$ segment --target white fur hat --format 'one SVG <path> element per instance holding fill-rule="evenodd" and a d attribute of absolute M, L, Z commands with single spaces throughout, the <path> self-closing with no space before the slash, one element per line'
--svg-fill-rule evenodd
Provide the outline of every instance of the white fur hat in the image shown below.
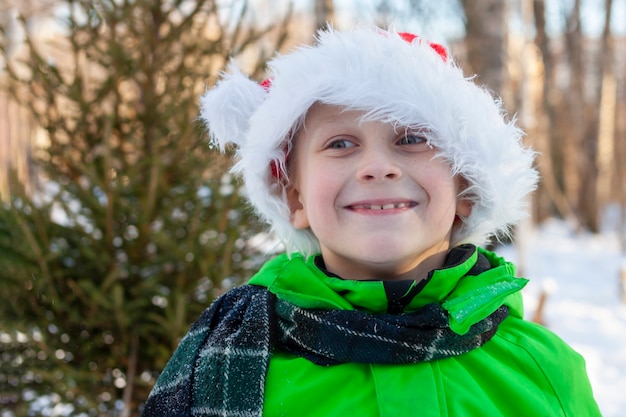
<path fill-rule="evenodd" d="M 535 153 L 520 142 L 524 133 L 507 120 L 500 102 L 463 75 L 462 71 L 446 55 L 445 49 L 410 35 L 380 30 L 357 29 L 349 32 L 321 31 L 314 46 L 304 46 L 292 53 L 277 57 L 269 62 L 269 83 L 259 84 L 251 80 L 234 67 L 201 100 L 201 117 L 207 124 L 212 140 L 222 148 L 229 143 L 238 144 L 238 162 L 232 170 L 243 175 L 249 201 L 290 251 L 299 251 L 309 255 L 319 250 L 319 244 L 311 232 L 293 229 L 284 190 L 285 162 L 294 130 L 299 126 L 311 105 L 319 102 L 367 112 L 368 117 L 408 127 L 417 126 L 426 127 L 434 134 L 430 141 L 450 163 L 454 173 L 462 175 L 470 185 L 466 193 L 473 204 L 472 212 L 453 233 L 451 245 L 468 242 L 483 244 L 489 236 L 507 234 L 510 228 L 527 214 L 527 195 L 535 188 L 538 176 L 532 165 Z"/>

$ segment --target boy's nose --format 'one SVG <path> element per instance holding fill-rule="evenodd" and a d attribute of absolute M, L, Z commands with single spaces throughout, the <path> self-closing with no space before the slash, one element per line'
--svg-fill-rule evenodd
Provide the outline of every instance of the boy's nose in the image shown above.
<path fill-rule="evenodd" d="M 402 172 L 397 163 L 393 160 L 392 156 L 383 151 L 374 151 L 365 152 L 359 164 L 358 175 L 359 180 L 368 182 L 392 180 L 400 178 L 402 176 Z"/>

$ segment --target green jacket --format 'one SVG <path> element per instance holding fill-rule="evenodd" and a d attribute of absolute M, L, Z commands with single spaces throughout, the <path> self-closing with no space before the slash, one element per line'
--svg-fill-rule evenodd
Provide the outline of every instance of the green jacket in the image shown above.
<path fill-rule="evenodd" d="M 264 416 L 403 416 L 534 416 L 568 416 L 575 417 L 600 416 L 588 379 L 583 358 L 546 328 L 523 319 L 521 289 L 527 281 L 514 276 L 514 266 L 486 250 L 469 247 L 460 257 L 446 267 L 432 272 L 424 284 L 406 283 L 411 289 L 400 295 L 403 311 L 408 312 L 433 302 L 441 303 L 448 312 L 452 330 L 462 334 L 473 324 L 485 318 L 501 305 L 506 304 L 510 309 L 510 315 L 500 326 L 495 336 L 483 346 L 464 355 L 436 361 L 406 365 L 348 364 L 320 366 L 302 358 L 277 350 L 271 357 L 265 388 Z M 358 309 L 374 313 L 384 313 L 390 311 L 389 289 L 383 281 L 353 281 L 327 275 L 317 264 L 314 257 L 305 259 L 297 255 L 288 256 L 282 255 L 269 262 L 251 279 L 250 284 L 264 286 L 278 297 L 305 308 Z M 487 270 L 474 275 L 479 262 L 488 262 Z"/>

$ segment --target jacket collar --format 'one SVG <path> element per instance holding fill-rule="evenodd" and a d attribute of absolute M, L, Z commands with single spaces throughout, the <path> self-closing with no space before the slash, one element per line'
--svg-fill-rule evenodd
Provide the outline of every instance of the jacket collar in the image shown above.
<path fill-rule="evenodd" d="M 305 308 L 342 309 L 356 309 L 372 313 L 397 313 L 400 309 L 407 312 L 416 310 L 427 304 L 436 303 L 446 306 L 452 319 L 466 324 L 475 319 L 473 312 L 478 311 L 480 316 L 497 304 L 496 308 L 504 302 L 512 309 L 511 314 L 521 316 L 522 312 L 521 296 L 515 294 L 526 284 L 526 280 L 515 278 L 515 270 L 512 264 L 490 252 L 472 245 L 461 245 L 450 250 L 443 268 L 433 270 L 425 280 L 419 283 L 408 281 L 403 284 L 386 284 L 382 281 L 356 281 L 328 275 L 318 264 L 315 257 L 305 258 L 299 254 L 283 254 L 271 260 L 250 280 L 250 284 L 264 286 L 279 297 Z"/>

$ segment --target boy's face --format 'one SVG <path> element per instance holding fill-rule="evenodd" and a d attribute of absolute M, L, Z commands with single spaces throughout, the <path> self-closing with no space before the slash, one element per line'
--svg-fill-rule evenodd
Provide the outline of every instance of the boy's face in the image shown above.
<path fill-rule="evenodd" d="M 427 272 L 442 265 L 448 248 L 455 215 L 468 216 L 471 211 L 471 203 L 458 197 L 461 190 L 460 180 L 452 175 L 448 163 L 441 158 L 434 158 L 437 151 L 429 146 L 422 131 L 408 131 L 380 121 L 360 121 L 363 112 L 345 110 L 336 106 L 316 104 L 308 112 L 304 126 L 296 137 L 295 147 L 290 157 L 290 175 L 292 180 L 287 192 L 291 211 L 291 223 L 298 229 L 310 228 L 319 241 L 323 258 L 328 270 L 347 279 L 384 279 L 423 278 Z"/>

